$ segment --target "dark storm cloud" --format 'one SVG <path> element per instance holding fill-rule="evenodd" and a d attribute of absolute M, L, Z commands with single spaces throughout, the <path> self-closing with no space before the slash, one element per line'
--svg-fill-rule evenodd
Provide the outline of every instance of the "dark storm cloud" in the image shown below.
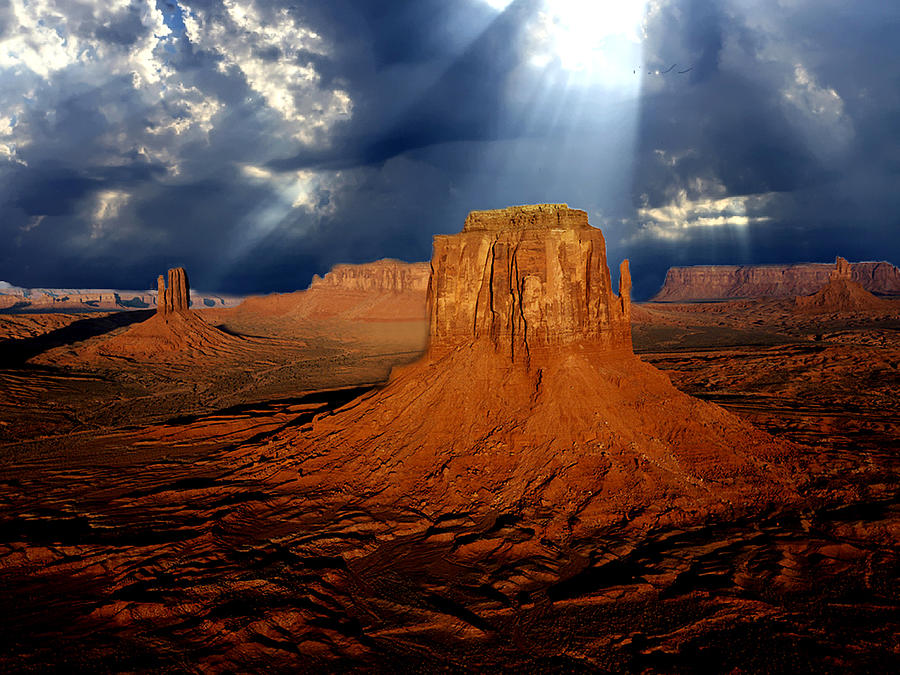
<path fill-rule="evenodd" d="M 562 67 L 560 57 L 539 58 L 541 0 L 515 0 L 500 14 L 483 0 L 312 1 L 139 0 L 106 13 L 93 3 L 42 1 L 29 5 L 38 16 L 12 18 L 11 5 L 0 3 L 0 65 L 0 89 L 0 236 L 9 244 L 0 255 L 0 279 L 24 285 L 142 286 L 166 265 L 185 264 L 196 286 L 236 292 L 298 289 L 336 262 L 361 262 L 384 256 L 426 260 L 432 234 L 457 230 L 469 209 L 558 200 L 586 209 L 606 234 L 612 262 L 631 257 L 637 296 L 652 294 L 670 264 L 827 260 L 835 255 L 900 260 L 896 231 L 900 202 L 900 60 L 894 42 L 900 28 L 900 7 L 886 3 L 673 0 L 649 3 L 639 91 L 629 92 L 628 78 L 592 80 Z M 614 37 L 603 48 L 620 48 Z"/>
<path fill-rule="evenodd" d="M 438 0 L 413 0 L 382 5 L 365 2 L 334 3 L 329 20 L 346 22 L 360 32 L 347 48 L 340 41 L 335 59 L 342 67 L 342 76 L 352 84 L 357 107 L 352 122 L 342 129 L 328 153 L 305 151 L 293 157 L 278 159 L 271 164 L 278 169 L 379 163 L 408 151 L 439 143 L 467 140 L 490 140 L 506 133 L 499 124 L 503 111 L 505 93 L 502 84 L 522 59 L 522 36 L 524 20 L 535 12 L 536 3 L 531 0 L 518 0 L 498 16 L 479 0 L 448 3 Z"/>
<path fill-rule="evenodd" d="M 643 103 L 633 198 L 639 213 L 630 245 L 638 279 L 655 279 L 636 286 L 638 293 L 649 296 L 662 279 L 661 271 L 670 264 L 824 261 L 841 254 L 856 259 L 900 259 L 895 215 L 899 208 L 897 158 L 897 90 L 888 84 L 900 77 L 898 51 L 889 35 L 900 27 L 900 11 L 896 5 L 870 2 L 851 8 L 841 3 L 720 3 L 714 11 L 707 3 L 690 2 L 664 7 L 649 25 L 648 55 L 652 60 L 690 61 L 698 74 L 687 84 L 677 79 L 650 78 Z M 667 239 L 647 213 L 680 201 L 689 219 L 692 202 L 705 198 L 769 194 L 772 207 L 752 215 L 768 217 L 744 226 L 702 227 L 669 227 Z"/>

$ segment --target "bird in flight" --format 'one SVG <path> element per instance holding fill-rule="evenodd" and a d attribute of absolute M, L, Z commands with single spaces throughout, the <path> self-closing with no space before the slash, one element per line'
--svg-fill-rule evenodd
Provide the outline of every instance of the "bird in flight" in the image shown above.
<path fill-rule="evenodd" d="M 678 64 L 674 63 L 668 68 L 664 70 L 651 70 L 647 71 L 647 75 L 664 75 L 669 73 L 675 69 Z M 693 65 L 683 70 L 676 71 L 676 74 L 684 74 L 689 72 L 693 69 Z M 635 74 L 639 71 L 635 70 L 634 69 L 633 73 Z"/>

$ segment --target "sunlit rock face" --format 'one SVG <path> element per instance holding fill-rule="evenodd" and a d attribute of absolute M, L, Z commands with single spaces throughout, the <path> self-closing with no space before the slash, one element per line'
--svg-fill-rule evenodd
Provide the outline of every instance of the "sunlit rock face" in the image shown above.
<path fill-rule="evenodd" d="M 470 213 L 460 234 L 435 237 L 428 298 L 431 332 L 430 352 L 435 355 L 469 341 L 488 342 L 514 360 L 521 358 L 532 359 L 550 349 L 581 342 L 601 350 L 631 350 L 630 315 L 630 277 L 627 261 L 622 262 L 618 295 L 613 292 L 602 232 L 590 226 L 586 213 L 563 204 L 544 204 Z"/>
<path fill-rule="evenodd" d="M 175 312 L 186 312 L 190 308 L 189 285 L 185 268 L 179 267 L 168 270 L 168 288 L 162 275 L 158 277 L 157 313 L 165 315 Z"/>
<path fill-rule="evenodd" d="M 841 257 L 836 257 L 835 267 L 830 276 L 830 280 L 839 280 L 850 281 L 852 277 L 851 265 L 847 260 Z"/>

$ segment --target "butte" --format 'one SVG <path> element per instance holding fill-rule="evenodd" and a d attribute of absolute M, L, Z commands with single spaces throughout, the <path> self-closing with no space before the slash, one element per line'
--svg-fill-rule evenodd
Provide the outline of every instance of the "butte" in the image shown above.
<path fill-rule="evenodd" d="M 683 522 L 714 513 L 728 517 L 780 501 L 793 494 L 786 464 L 794 450 L 717 406 L 675 390 L 667 376 L 633 355 L 630 328 L 630 276 L 627 260 L 621 264 L 618 294 L 613 291 L 603 235 L 588 223 L 587 214 L 561 203 L 471 212 L 460 234 L 435 237 L 428 294 L 430 344 L 422 360 L 394 371 L 388 384 L 261 447 L 254 470 L 301 490 L 385 508 L 411 509 L 435 518 L 448 513 L 514 513 L 548 523 L 546 533 L 621 524 L 648 526 Z"/>
<path fill-rule="evenodd" d="M 242 347 L 245 341 L 238 337 L 230 335 L 210 325 L 190 310 L 189 282 L 185 270 L 179 267 L 168 270 L 168 287 L 162 274 L 158 278 L 157 309 L 152 317 L 138 324 L 90 349 L 90 355 L 143 361 L 178 362 L 200 357 L 219 356 L 232 353 Z"/>

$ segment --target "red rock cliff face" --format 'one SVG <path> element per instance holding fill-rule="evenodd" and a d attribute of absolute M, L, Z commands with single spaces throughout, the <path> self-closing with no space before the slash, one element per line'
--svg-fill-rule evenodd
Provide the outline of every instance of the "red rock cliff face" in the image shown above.
<path fill-rule="evenodd" d="M 189 285 L 185 269 L 180 267 L 168 270 L 168 288 L 162 275 L 158 276 L 157 313 L 164 315 L 176 312 L 188 312 L 190 307 Z"/>
<path fill-rule="evenodd" d="M 606 257 L 605 242 L 600 230 L 589 226 L 586 212 L 568 208 L 564 203 L 471 212 L 461 234 L 435 237 L 428 298 L 431 332 L 430 352 L 438 354 L 467 341 L 488 342 L 514 359 L 568 344 L 585 343 L 604 350 L 631 350 L 630 319 L 630 277 L 626 260 L 622 265 L 619 296 L 613 292 Z"/>
<path fill-rule="evenodd" d="M 795 265 L 717 266 L 674 267 L 669 269 L 663 286 L 652 301 L 693 301 L 748 297 L 783 297 L 809 295 L 816 292 L 829 282 L 835 265 L 823 263 L 811 263 Z M 869 292 L 887 295 L 900 294 L 900 271 L 892 264 L 885 262 L 849 263 L 851 279 Z"/>
<path fill-rule="evenodd" d="M 389 259 L 385 259 L 365 264 L 340 264 L 335 266 L 324 277 L 314 276 L 310 288 L 335 288 L 356 291 L 379 291 L 399 293 L 413 291 L 425 292 L 430 274 L 430 266 L 427 262 L 419 263 L 410 263 Z"/>

